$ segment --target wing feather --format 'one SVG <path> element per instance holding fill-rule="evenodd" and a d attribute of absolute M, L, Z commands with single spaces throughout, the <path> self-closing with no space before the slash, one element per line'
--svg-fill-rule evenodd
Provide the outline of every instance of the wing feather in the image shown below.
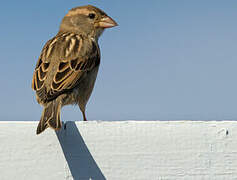
<path fill-rule="evenodd" d="M 84 78 L 86 74 L 94 68 L 99 65 L 100 61 L 100 55 L 99 48 L 96 42 L 87 39 L 87 41 L 81 36 L 70 33 L 57 36 L 51 40 L 47 42 L 45 46 L 42 51 L 41 55 L 37 63 L 33 76 L 32 87 L 36 92 L 41 101 L 46 102 L 54 99 L 58 96 L 71 90 L 80 83 L 80 80 Z M 56 60 L 59 62 L 56 66 L 52 68 L 55 64 L 49 65 L 54 57 L 60 58 Z M 58 48 L 61 51 L 57 51 Z"/>

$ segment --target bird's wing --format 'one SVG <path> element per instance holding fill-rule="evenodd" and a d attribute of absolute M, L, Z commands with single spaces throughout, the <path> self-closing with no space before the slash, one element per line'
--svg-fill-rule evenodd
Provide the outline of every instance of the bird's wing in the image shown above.
<path fill-rule="evenodd" d="M 73 88 L 79 84 L 80 80 L 84 78 L 87 73 L 99 65 L 100 61 L 100 55 L 99 48 L 97 45 L 97 43 L 92 40 L 86 40 L 81 36 L 69 33 L 58 36 L 47 42 L 43 49 L 39 59 L 36 66 L 33 76 L 32 87 L 36 92 L 41 101 L 46 102 L 54 99 L 58 96 L 73 89 Z"/>

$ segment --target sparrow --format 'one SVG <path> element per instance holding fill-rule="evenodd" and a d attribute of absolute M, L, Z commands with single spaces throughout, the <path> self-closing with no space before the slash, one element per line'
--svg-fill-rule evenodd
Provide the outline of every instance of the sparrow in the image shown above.
<path fill-rule="evenodd" d="M 96 79 L 100 63 L 100 49 L 98 43 L 98 39 L 105 29 L 117 26 L 117 23 L 103 11 L 98 8 L 91 5 L 77 7 L 75 8 L 71 8 L 62 20 L 59 30 L 55 37 L 49 40 L 44 46 L 37 62 L 33 75 L 32 84 L 32 88 L 36 93 L 37 102 L 44 107 L 36 132 L 36 134 L 39 134 L 49 127 L 55 130 L 61 129 L 62 125 L 60 118 L 60 111 L 63 106 L 71 104 L 77 104 L 82 112 L 83 120 L 87 120 L 85 112 L 86 106 L 92 92 Z"/>

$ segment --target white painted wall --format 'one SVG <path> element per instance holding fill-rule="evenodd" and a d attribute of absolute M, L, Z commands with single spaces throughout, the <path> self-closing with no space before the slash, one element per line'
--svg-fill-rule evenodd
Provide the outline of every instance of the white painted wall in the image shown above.
<path fill-rule="evenodd" d="M 237 122 L 231 121 L 212 122 L 170 121 L 134 121 L 116 122 L 91 121 L 87 122 L 68 122 L 66 131 L 63 130 L 56 134 L 50 128 L 39 136 L 35 135 L 36 126 L 38 122 L 0 122 L 0 180 L 58 180 L 69 179 L 84 180 L 92 179 L 97 180 L 103 179 L 114 180 L 190 180 L 228 180 L 237 179 Z"/>

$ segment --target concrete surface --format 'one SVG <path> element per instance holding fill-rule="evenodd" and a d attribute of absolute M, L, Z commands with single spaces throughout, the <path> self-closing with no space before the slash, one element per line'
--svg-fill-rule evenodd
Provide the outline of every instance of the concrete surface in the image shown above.
<path fill-rule="evenodd" d="M 43 134 L 37 136 L 35 132 L 38 122 L 0 122 L 0 180 L 62 180 L 66 179 L 85 180 L 99 180 L 103 179 L 114 180 L 200 180 L 228 180 L 237 179 L 237 122 L 233 121 L 207 121 L 121 121 L 119 122 L 90 121 L 86 122 L 68 122 L 66 131 L 62 130 L 56 133 L 50 129 L 46 130 Z"/>

